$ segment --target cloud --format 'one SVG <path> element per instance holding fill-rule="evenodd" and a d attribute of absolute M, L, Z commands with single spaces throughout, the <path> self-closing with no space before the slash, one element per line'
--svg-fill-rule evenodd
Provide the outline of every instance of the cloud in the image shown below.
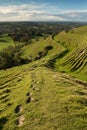
<path fill-rule="evenodd" d="M 41 4 L 32 3 L 28 4 L 14 5 L 9 5 L 5 6 L 7 5 L 0 6 L 0 21 L 80 21 L 84 20 L 82 21 L 87 21 L 87 10 L 66 10 L 60 9 L 56 6 L 49 6 L 46 4 Z"/>
<path fill-rule="evenodd" d="M 87 10 L 65 10 L 67 11 L 63 11 L 61 14 L 57 15 L 67 19 L 67 21 L 81 21 L 86 22 L 87 20 Z"/>

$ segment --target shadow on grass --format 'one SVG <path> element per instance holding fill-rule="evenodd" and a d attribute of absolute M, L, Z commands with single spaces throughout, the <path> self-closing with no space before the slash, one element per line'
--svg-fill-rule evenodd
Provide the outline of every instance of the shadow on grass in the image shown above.
<path fill-rule="evenodd" d="M 8 120 L 7 117 L 2 117 L 4 118 L 0 118 L 0 130 L 3 130 L 4 125 L 5 125 Z"/>

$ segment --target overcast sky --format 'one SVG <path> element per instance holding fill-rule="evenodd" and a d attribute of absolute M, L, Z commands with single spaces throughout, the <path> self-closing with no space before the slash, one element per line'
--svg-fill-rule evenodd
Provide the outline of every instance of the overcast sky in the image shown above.
<path fill-rule="evenodd" d="M 87 0 L 0 0 L 0 21 L 83 21 L 83 22 L 87 21 Z"/>

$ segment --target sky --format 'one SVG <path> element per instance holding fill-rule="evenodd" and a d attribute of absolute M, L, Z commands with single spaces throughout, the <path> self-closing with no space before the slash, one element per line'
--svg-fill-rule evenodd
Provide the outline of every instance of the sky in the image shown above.
<path fill-rule="evenodd" d="M 87 0 L 0 0 L 0 21 L 74 21 L 87 22 Z"/>

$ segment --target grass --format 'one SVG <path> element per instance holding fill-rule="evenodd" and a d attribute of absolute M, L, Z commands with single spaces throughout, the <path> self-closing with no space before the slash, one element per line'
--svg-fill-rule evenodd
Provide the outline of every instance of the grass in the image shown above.
<path fill-rule="evenodd" d="M 53 56 L 58 54 L 59 53 L 63 51 L 63 47 L 60 45 L 56 44 L 55 40 L 54 42 L 53 39 L 50 37 L 48 37 L 48 38 L 44 40 L 43 38 L 40 38 L 39 41 L 35 42 L 34 43 L 24 47 L 22 49 L 23 54 L 22 55 L 23 58 L 27 58 L 32 57 L 33 61 L 35 57 L 38 56 L 38 52 L 42 51 L 44 47 L 45 48 L 47 46 L 51 46 L 54 48 L 50 51 L 49 51 L 48 55 L 45 57 L 49 57 L 47 58 L 52 57 L 53 57 Z"/>
<path fill-rule="evenodd" d="M 86 45 L 85 42 L 79 45 L 76 40 L 80 37 L 83 32 L 82 29 L 85 30 L 84 27 L 80 29 L 82 33 L 77 33 L 76 29 L 73 33 L 71 31 L 66 34 L 63 32 L 55 36 L 53 41 L 52 37 L 51 36 L 46 39 L 41 38 L 37 41 L 33 43 L 22 48 L 22 57 L 25 58 L 29 58 L 30 56 L 34 59 L 38 54 L 38 52 L 42 51 L 44 47 L 50 45 L 54 48 L 50 50 L 49 50 L 46 56 L 45 56 L 40 59 L 24 65 L 4 70 L 0 70 L 0 129 L 3 130 L 46 130 L 44 129 L 51 130 L 87 130 L 87 78 L 87 72 L 86 70 L 87 66 L 85 65 L 86 61 L 87 50 L 85 49 Z M 22 110 L 21 111 L 20 109 L 18 113 L 14 112 L 18 105 L 21 106 Z M 24 118 L 23 125 L 19 126 L 18 122 L 23 118 Z M 68 36 L 69 38 L 70 44 L 67 41 Z M 73 44 L 71 39 L 70 38 L 74 38 Z M 62 37 L 67 34 L 67 37 Z M 81 40 L 84 40 L 84 36 L 83 39 L 81 36 Z M 74 71 L 71 71 L 72 68 L 74 68 Z M 85 35 L 86 37 L 86 35 L 85 31 L 83 35 Z M 79 49 L 77 50 L 76 51 L 77 48 L 77 44 Z M 76 70 L 75 67 L 79 67 Z M 74 46 L 74 42 L 75 40 L 75 44 Z M 53 63 L 53 67 L 51 67 L 52 65 Z M 73 36 L 76 35 L 76 37 Z M 81 56 L 78 55 L 80 54 Z M 74 62 L 75 59 L 75 64 Z"/>
<path fill-rule="evenodd" d="M 1 35 L 0 38 L 0 51 L 3 50 L 3 49 L 8 47 L 9 46 L 13 46 L 14 45 L 13 42 L 10 37 L 9 38 L 7 34 L 3 34 L 5 35 Z"/>
<path fill-rule="evenodd" d="M 67 55 L 63 56 L 61 59 L 57 59 L 56 62 L 55 66 L 56 68 L 57 69 L 61 71 L 65 71 L 66 72 L 83 80 L 86 80 L 87 82 L 87 75 L 86 77 L 87 71 L 86 72 L 87 68 L 87 65 L 86 67 L 87 59 L 87 38 L 86 40 L 87 36 L 86 38 L 87 34 L 86 31 L 87 27 L 79 27 L 81 28 L 71 30 L 71 31 L 67 33 L 63 32 L 62 32 L 58 35 L 55 36 L 55 41 L 60 42 L 60 44 L 64 46 L 68 51 Z"/>
<path fill-rule="evenodd" d="M 8 120 L 5 125 L 3 129 L 21 129 L 19 130 L 25 129 L 23 130 L 29 129 L 33 130 L 33 129 L 37 130 L 52 129 L 54 130 L 59 129 L 68 129 L 72 130 L 77 128 L 78 129 L 84 128 L 85 129 L 87 128 L 86 125 L 87 124 L 86 120 L 87 102 L 87 98 L 86 96 L 87 92 L 85 88 L 81 85 L 71 81 L 64 78 L 62 73 L 59 73 L 45 67 L 32 68 L 30 71 L 28 64 L 27 67 L 23 66 L 18 69 L 18 73 L 17 70 L 15 73 L 14 69 L 11 69 L 10 72 L 12 71 L 11 77 L 10 77 L 9 76 L 9 70 L 7 70 L 6 74 L 8 74 L 8 75 L 4 75 L 10 80 L 11 79 L 9 78 L 14 79 L 8 82 L 1 86 L 4 87 L 4 86 L 6 87 L 0 90 L 2 94 L 1 98 L 5 95 L 8 95 L 3 99 L 1 100 L 0 111 L 2 111 L 1 118 L 7 118 Z M 16 121 L 21 115 L 25 115 L 25 120 L 23 126 L 19 127 L 16 125 Z M 16 114 L 15 111 L 16 106 L 18 105 L 21 104 L 23 108 L 23 112 Z M 30 92 L 32 96 L 30 96 L 34 99 L 29 103 L 27 104 L 26 102 L 27 98 L 26 93 Z M 1 78 L 4 79 L 4 82 L 8 81 L 8 80 L 3 77 Z M 6 91 L 7 89 L 11 91 Z M 5 100 L 8 99 L 7 101 Z"/>

